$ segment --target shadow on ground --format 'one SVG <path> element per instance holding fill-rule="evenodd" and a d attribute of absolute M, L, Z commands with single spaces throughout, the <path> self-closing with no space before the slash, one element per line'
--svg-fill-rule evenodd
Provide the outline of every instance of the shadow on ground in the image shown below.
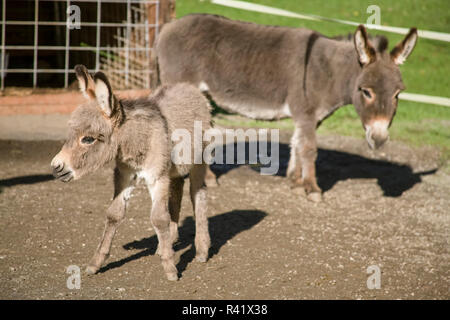
<path fill-rule="evenodd" d="M 223 246 L 229 240 L 241 232 L 250 229 L 263 220 L 267 213 L 257 210 L 234 210 L 208 218 L 211 241 L 211 247 L 209 253 L 209 259 L 218 253 Z M 182 224 L 179 228 L 179 239 L 174 248 L 175 251 L 182 250 L 190 246 L 189 250 L 185 251 L 180 257 L 177 267 L 180 278 L 187 265 L 193 261 L 195 257 L 195 248 L 194 244 L 195 232 L 195 220 L 190 216 L 185 218 Z M 157 249 L 158 242 L 156 235 L 126 244 L 122 247 L 127 250 L 144 249 L 135 254 L 115 262 L 111 262 L 100 269 L 99 273 L 105 272 L 111 269 L 117 268 L 127 263 L 150 255 L 154 255 Z"/>
<path fill-rule="evenodd" d="M 325 192 L 331 189 L 337 182 L 349 179 L 377 179 L 377 182 L 383 191 L 384 196 L 393 197 L 398 197 L 418 183 L 422 181 L 421 177 L 425 175 L 434 174 L 437 169 L 415 173 L 409 165 L 395 163 L 387 161 L 370 159 L 359 155 L 339 151 L 322 149 L 319 148 L 316 163 L 317 178 L 319 187 Z M 279 143 L 279 169 L 276 175 L 285 177 L 290 154 L 289 144 Z M 236 164 L 232 165 L 214 163 L 211 166 L 212 171 L 216 174 L 217 178 L 240 166 Z M 245 163 L 250 163 L 249 154 L 249 148 L 250 144 L 247 141 L 243 147 L 241 142 L 241 147 L 245 148 Z M 237 163 L 237 151 L 238 143 L 233 144 L 234 156 L 234 163 Z M 250 165 L 253 170 L 260 172 L 262 166 L 256 165 Z M 226 149 L 232 145 L 225 145 L 223 159 L 226 159 Z M 271 150 L 271 143 L 268 143 L 267 150 Z M 258 163 L 261 163 L 258 153 Z M 268 154 L 269 159 L 272 155 Z"/>
<path fill-rule="evenodd" d="M 412 168 L 408 165 L 391 162 L 383 160 L 377 160 L 371 159 L 355 154 L 339 151 L 323 149 L 319 149 L 316 164 L 317 176 L 318 184 L 324 192 L 330 190 L 337 182 L 349 179 L 376 179 L 378 184 L 383 191 L 384 196 L 393 197 L 398 197 L 418 183 L 422 181 L 422 176 L 436 173 L 437 169 L 414 173 Z M 54 179 L 52 175 L 46 174 L 31 175 L 21 176 L 0 180 L 0 194 L 3 187 L 12 187 L 18 185 L 23 185 L 39 183 L 49 181 Z M 279 143 L 279 159 L 277 176 L 285 176 L 290 154 L 290 149 L 287 144 Z M 245 150 L 244 163 L 250 163 L 249 158 L 249 148 L 250 144 L 248 143 L 236 143 L 224 146 L 223 160 L 227 158 L 226 149 L 232 145 L 234 152 L 233 161 L 237 164 L 238 154 L 238 144 Z M 240 166 L 236 164 L 232 165 L 214 163 L 211 167 L 217 178 Z M 256 165 L 250 165 L 253 170 L 260 172 L 262 166 Z M 270 142 L 268 143 L 267 150 L 272 150 Z M 261 159 L 258 154 L 257 162 L 261 164 Z"/>
<path fill-rule="evenodd" d="M 47 174 L 35 174 L 37 175 L 32 175 L 13 177 L 14 178 L 4 179 L 0 180 L 0 193 L 2 192 L 2 188 L 5 187 L 11 187 L 16 185 L 31 184 L 46 182 L 54 179 L 55 178 L 51 175 Z"/>

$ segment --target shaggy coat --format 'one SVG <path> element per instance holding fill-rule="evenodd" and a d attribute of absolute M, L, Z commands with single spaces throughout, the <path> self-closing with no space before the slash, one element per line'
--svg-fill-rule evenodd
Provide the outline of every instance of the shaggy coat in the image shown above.
<path fill-rule="evenodd" d="M 269 120 L 292 117 L 296 128 L 291 141 L 291 154 L 287 174 L 294 185 L 304 186 L 310 200 L 321 201 L 321 191 L 316 182 L 315 163 L 317 152 L 316 129 L 322 121 L 340 107 L 347 104 L 354 104 L 366 133 L 367 142 L 371 148 L 378 148 L 388 139 L 388 130 L 396 110 L 398 93 L 405 89 L 398 65 L 404 62 L 412 51 L 417 39 L 417 31 L 414 27 L 404 39 L 390 53 L 386 51 L 387 39 L 371 42 L 363 26 L 358 27 L 351 42 L 326 37 L 310 29 L 267 26 L 231 20 L 219 16 L 196 14 L 186 16 L 164 26 L 157 42 L 156 54 L 160 73 L 160 81 L 164 84 L 188 82 L 198 87 L 224 109 L 252 118 Z"/>
<path fill-rule="evenodd" d="M 178 238 L 178 224 L 184 180 L 187 175 L 190 179 L 190 193 L 196 220 L 196 232 L 195 243 L 197 251 L 197 261 L 207 261 L 210 242 L 207 217 L 206 189 L 204 185 L 206 167 L 204 163 L 197 164 L 193 162 L 176 165 L 172 162 L 172 151 L 175 143 L 172 139 L 172 133 L 176 130 L 182 130 L 194 136 L 194 121 L 201 123 L 203 130 L 209 130 L 211 122 L 209 103 L 198 89 L 188 84 L 179 84 L 161 87 L 150 97 L 135 99 L 120 100 L 113 94 L 106 76 L 100 72 L 91 77 L 84 66 L 77 65 L 75 69 L 82 93 L 88 98 L 88 102 L 80 106 L 72 113 L 69 123 L 69 137 L 59 153 L 54 158 L 51 163 L 56 177 L 65 182 L 79 178 L 98 169 L 115 158 L 116 164 L 114 172 L 114 198 L 107 211 L 106 226 L 100 243 L 87 268 L 87 273 L 96 273 L 107 258 L 116 229 L 124 217 L 127 204 L 133 189 L 139 179 L 143 179 L 148 187 L 152 200 L 151 219 L 159 241 L 158 252 L 161 256 L 163 268 L 169 280 L 178 280 L 178 274 L 174 262 L 174 252 L 171 246 Z M 182 140 L 179 144 L 187 144 L 181 147 L 191 151 L 192 158 L 203 151 L 202 146 L 198 151 L 190 140 Z"/>

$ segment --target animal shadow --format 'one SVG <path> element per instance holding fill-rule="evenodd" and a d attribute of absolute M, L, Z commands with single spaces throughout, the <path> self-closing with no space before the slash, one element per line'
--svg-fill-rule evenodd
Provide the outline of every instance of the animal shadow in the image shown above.
<path fill-rule="evenodd" d="M 209 251 L 209 259 L 216 255 L 227 241 L 244 231 L 250 229 L 264 219 L 267 213 L 257 210 L 234 210 L 208 218 L 211 241 L 211 247 Z M 175 251 L 182 250 L 190 246 L 190 248 L 181 255 L 177 267 L 180 278 L 189 263 L 193 261 L 195 257 L 195 248 L 194 244 L 195 232 L 195 222 L 192 216 L 188 216 L 183 220 L 182 224 L 179 228 L 179 238 L 177 242 L 174 246 Z M 157 235 L 153 236 L 125 244 L 122 248 L 129 250 L 141 249 L 142 251 L 118 261 L 111 262 L 100 269 L 99 274 L 108 270 L 120 267 L 127 263 L 150 255 L 154 255 L 157 249 L 158 243 Z"/>
<path fill-rule="evenodd" d="M 316 163 L 316 172 L 319 187 L 325 192 L 331 189 L 337 182 L 352 179 L 376 179 L 378 184 L 383 191 L 383 195 L 389 197 L 398 197 L 418 183 L 422 182 L 422 176 L 433 174 L 438 170 L 436 169 L 414 173 L 413 169 L 409 165 L 396 163 L 383 160 L 370 159 L 359 155 L 341 151 L 323 149 L 319 148 Z M 281 142 L 279 145 L 279 168 L 276 175 L 285 177 L 290 155 L 290 146 Z M 234 164 L 220 164 L 214 163 L 210 166 L 217 178 L 242 165 L 237 165 L 237 149 L 238 143 L 234 143 Z M 241 146 L 245 152 L 245 163 L 249 163 L 249 143 L 245 141 L 245 146 Z M 262 166 L 251 166 L 251 169 L 260 172 Z M 224 145 L 223 151 L 224 153 L 223 159 L 226 159 L 226 153 L 228 145 Z M 269 141 L 267 149 L 272 151 L 271 144 Z M 239 144 L 244 144 L 244 142 L 239 142 Z M 258 154 L 258 163 L 260 162 Z"/>
<path fill-rule="evenodd" d="M 0 193 L 2 192 L 2 188 L 5 187 L 11 187 L 17 185 L 28 184 L 32 184 L 49 181 L 54 179 L 55 178 L 51 175 L 47 174 L 35 174 L 37 175 L 33 175 L 21 176 L 5 179 L 0 180 Z"/>

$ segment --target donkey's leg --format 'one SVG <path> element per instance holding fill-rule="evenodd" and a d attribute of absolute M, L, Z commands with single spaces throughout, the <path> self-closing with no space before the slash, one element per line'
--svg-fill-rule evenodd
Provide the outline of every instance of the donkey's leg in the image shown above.
<path fill-rule="evenodd" d="M 207 193 L 204 181 L 207 168 L 207 164 L 202 164 L 200 165 L 194 165 L 190 174 L 190 194 L 195 216 L 196 226 L 195 244 L 196 250 L 196 260 L 200 262 L 207 262 L 210 245 L 210 237 L 208 228 L 207 211 Z"/>
<path fill-rule="evenodd" d="M 301 131 L 299 127 L 296 127 L 293 135 L 291 139 L 290 150 L 290 157 L 286 174 L 287 178 L 291 181 L 292 187 L 303 186 L 302 173 L 302 168 L 300 158 L 300 141 Z"/>
<path fill-rule="evenodd" d="M 170 181 L 169 177 L 160 177 L 157 181 L 150 185 L 148 185 L 152 199 L 151 222 L 156 232 L 159 243 L 159 252 L 161 257 L 162 265 L 168 280 L 174 281 L 178 279 L 178 276 L 174 261 L 174 252 L 172 246 L 170 228 L 171 217 L 168 209 L 169 205 L 169 197 Z"/>
<path fill-rule="evenodd" d="M 95 274 L 109 255 L 110 250 L 113 239 L 118 226 L 123 220 L 125 215 L 127 202 L 134 187 L 136 179 L 134 172 L 130 168 L 117 166 L 114 171 L 114 197 L 112 202 L 107 211 L 105 227 L 100 243 L 95 252 L 86 270 L 87 274 Z"/>
<path fill-rule="evenodd" d="M 319 202 L 322 200 L 321 189 L 317 186 L 315 163 L 317 156 L 316 127 L 315 121 L 307 121 L 300 125 L 299 145 L 302 177 L 302 182 L 308 199 L 315 202 Z"/>
<path fill-rule="evenodd" d="M 174 244 L 178 239 L 178 228 L 179 216 L 181 207 L 181 203 L 183 194 L 184 178 L 180 177 L 181 178 L 175 178 L 171 179 L 170 184 L 169 207 L 169 211 L 171 219 L 170 224 L 170 235 L 171 243 Z"/>

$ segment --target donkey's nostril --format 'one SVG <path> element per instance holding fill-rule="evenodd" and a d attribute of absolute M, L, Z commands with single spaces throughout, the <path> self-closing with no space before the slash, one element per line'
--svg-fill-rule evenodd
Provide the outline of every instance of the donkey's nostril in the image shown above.
<path fill-rule="evenodd" d="M 61 164 L 57 164 L 57 166 L 53 168 L 53 171 L 57 173 L 61 172 L 64 168 L 64 164 L 62 163 L 63 164 L 59 163 Z"/>
<path fill-rule="evenodd" d="M 385 144 L 385 143 L 388 139 L 388 135 L 387 137 L 376 138 L 374 139 L 375 143 L 375 148 L 378 148 Z"/>

